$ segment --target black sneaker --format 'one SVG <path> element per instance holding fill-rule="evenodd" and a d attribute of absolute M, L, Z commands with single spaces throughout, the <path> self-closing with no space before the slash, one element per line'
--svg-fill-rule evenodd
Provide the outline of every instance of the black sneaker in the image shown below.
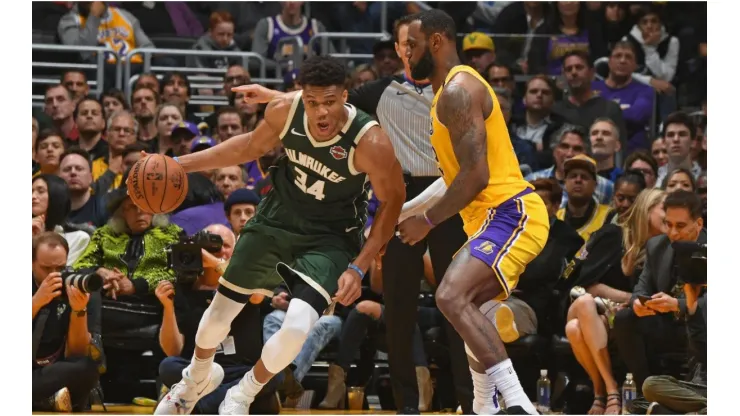
<path fill-rule="evenodd" d="M 648 407 L 646 415 L 667 415 L 676 414 L 664 406 L 657 402 L 652 402 Z"/>
<path fill-rule="evenodd" d="M 513 406 L 511 406 L 504 409 L 503 408 L 497 413 L 495 414 L 500 415 L 530 415 L 521 406 L 517 405 Z M 538 415 L 541 413 L 537 412 L 536 414 Z"/>
<path fill-rule="evenodd" d="M 420 415 L 420 410 L 419 412 L 418 408 L 410 407 L 404 407 L 403 409 L 397 412 L 397 414 L 414 415 Z"/>

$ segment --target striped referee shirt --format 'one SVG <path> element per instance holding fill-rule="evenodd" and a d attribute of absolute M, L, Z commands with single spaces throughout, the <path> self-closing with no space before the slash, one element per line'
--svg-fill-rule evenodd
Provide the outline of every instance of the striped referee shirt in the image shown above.
<path fill-rule="evenodd" d="M 415 177 L 425 176 L 439 177 L 440 173 L 430 139 L 430 129 L 431 123 L 430 110 L 434 94 L 431 84 L 417 84 L 403 75 L 396 75 L 369 82 L 349 92 L 348 102 L 369 114 L 374 114 L 389 137 L 397 157 L 403 170 Z"/>

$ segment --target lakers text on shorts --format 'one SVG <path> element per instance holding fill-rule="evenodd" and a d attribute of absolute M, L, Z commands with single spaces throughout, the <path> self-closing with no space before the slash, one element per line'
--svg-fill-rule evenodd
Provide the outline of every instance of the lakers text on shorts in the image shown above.
<path fill-rule="evenodd" d="M 496 207 L 487 209 L 486 217 L 482 217 L 476 233 L 470 236 L 467 245 L 472 256 L 482 261 L 491 268 L 504 291 L 495 299 L 499 300 L 506 299 L 517 285 L 519 277 L 528 265 L 543 249 L 547 240 L 549 232 L 549 220 L 547 210 L 540 196 L 529 189 L 522 192 Z"/>

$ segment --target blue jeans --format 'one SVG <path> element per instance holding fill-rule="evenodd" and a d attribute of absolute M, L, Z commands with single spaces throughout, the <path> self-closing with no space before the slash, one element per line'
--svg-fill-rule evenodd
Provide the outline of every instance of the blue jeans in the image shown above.
<path fill-rule="evenodd" d="M 321 316 L 311 330 L 306 341 L 299 354 L 292 363 L 295 367 L 294 374 L 295 379 L 300 382 L 309 370 L 320 352 L 327 346 L 332 339 L 338 338 L 342 326 L 342 322 L 340 318 L 333 315 Z M 286 316 L 286 312 L 281 310 L 276 309 L 266 316 L 263 323 L 263 339 L 265 343 L 280 329 Z"/>
<path fill-rule="evenodd" d="M 252 367 L 245 365 L 240 365 L 236 366 L 223 366 L 224 378 L 221 385 L 211 393 L 199 400 L 194 409 L 194 413 L 199 414 L 218 414 L 218 407 L 224 399 L 228 389 L 237 384 Z M 169 388 L 173 385 L 179 382 L 182 378 L 182 371 L 190 364 L 191 360 L 176 356 L 166 358 L 160 363 L 159 370 L 159 376 L 162 383 Z M 274 395 L 277 388 L 282 382 L 282 377 L 276 376 L 266 384 L 258 394 L 250 409 L 255 414 L 264 413 L 262 402 L 266 400 L 271 400 Z"/>

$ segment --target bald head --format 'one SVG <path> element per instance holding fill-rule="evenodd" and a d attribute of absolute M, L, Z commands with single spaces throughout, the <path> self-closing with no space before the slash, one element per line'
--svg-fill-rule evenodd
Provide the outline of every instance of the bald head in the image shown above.
<path fill-rule="evenodd" d="M 234 233 L 227 227 L 223 225 L 219 224 L 211 224 L 203 230 L 212 234 L 218 235 L 222 238 L 223 242 L 223 246 L 220 252 L 215 253 L 216 257 L 226 260 L 230 259 L 233 253 L 236 238 Z"/>

